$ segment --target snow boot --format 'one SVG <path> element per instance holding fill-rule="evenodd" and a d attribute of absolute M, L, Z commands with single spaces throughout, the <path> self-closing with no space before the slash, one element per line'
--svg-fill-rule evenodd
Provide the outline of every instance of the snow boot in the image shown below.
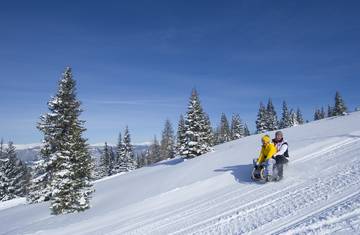
<path fill-rule="evenodd" d="M 273 177 L 271 175 L 267 175 L 266 178 L 266 182 L 272 182 L 273 181 Z"/>

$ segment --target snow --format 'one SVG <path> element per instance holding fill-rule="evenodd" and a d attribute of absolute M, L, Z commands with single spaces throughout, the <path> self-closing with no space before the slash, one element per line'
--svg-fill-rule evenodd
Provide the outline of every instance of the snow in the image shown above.
<path fill-rule="evenodd" d="M 26 204 L 26 198 L 20 197 L 18 198 L 16 198 L 11 200 L 0 202 L 0 211 L 11 208 L 12 207 L 18 206 L 19 205 Z"/>
<path fill-rule="evenodd" d="M 179 158 L 169 160 L 123 174 L 109 177 L 95 182 L 95 190 L 90 209 L 84 212 L 59 216 L 51 216 L 47 203 L 27 205 L 16 205 L 0 211 L 0 234 L 241 234 L 245 233 L 260 234 L 328 234 L 332 233 L 353 234 L 360 234 L 360 111 L 346 116 L 321 120 L 282 130 L 289 144 L 290 163 L 284 170 L 285 177 L 281 182 L 262 184 L 255 183 L 250 180 L 252 158 L 257 157 L 260 146 L 260 135 L 251 136 L 216 146 L 213 152 L 185 161 Z M 269 132 L 272 137 L 275 132 Z"/>

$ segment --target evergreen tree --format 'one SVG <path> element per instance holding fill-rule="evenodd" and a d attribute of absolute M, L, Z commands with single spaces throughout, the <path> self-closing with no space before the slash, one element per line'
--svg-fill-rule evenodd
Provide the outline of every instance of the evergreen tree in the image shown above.
<path fill-rule="evenodd" d="M 146 156 L 146 151 L 142 151 L 139 153 L 137 153 L 137 167 L 140 168 L 145 166 L 148 165 L 147 159 Z"/>
<path fill-rule="evenodd" d="M 1 139 L 0 142 L 0 201 L 1 201 L 5 198 L 8 193 L 7 192 L 8 185 L 8 181 L 6 177 L 4 171 L 5 173 L 5 157 L 3 143 L 3 139 Z"/>
<path fill-rule="evenodd" d="M 162 133 L 162 137 L 160 149 L 160 159 L 164 160 L 170 158 L 174 158 L 175 156 L 175 149 L 174 136 L 174 132 L 171 124 L 169 120 L 166 120 L 164 129 Z"/>
<path fill-rule="evenodd" d="M 161 157 L 161 147 L 158 140 L 157 139 L 155 135 L 154 138 L 153 142 L 150 146 L 146 157 L 149 163 L 149 164 L 153 164 L 162 160 Z"/>
<path fill-rule="evenodd" d="M 250 136 L 251 135 L 247 125 L 245 122 L 244 126 L 244 130 L 245 136 Z"/>
<path fill-rule="evenodd" d="M 115 171 L 114 168 L 115 167 L 116 153 L 115 154 L 114 150 L 112 146 L 109 146 L 110 159 L 110 163 L 111 175 L 113 175 Z"/>
<path fill-rule="evenodd" d="M 112 161 L 111 156 L 110 149 L 107 143 L 108 142 L 105 142 L 104 149 L 102 154 L 100 158 L 99 167 L 99 175 L 102 177 L 108 176 L 112 175 L 113 171 L 112 166 Z"/>
<path fill-rule="evenodd" d="M 347 112 L 347 108 L 339 92 L 337 90 L 335 97 L 335 104 L 333 112 L 334 116 L 338 116 L 343 115 Z"/>
<path fill-rule="evenodd" d="M 71 68 L 67 68 L 59 82 L 59 88 L 57 93 L 48 103 L 48 107 L 50 112 L 42 116 L 38 128 L 44 135 L 44 144 L 41 150 L 41 155 L 42 159 L 37 163 L 35 168 L 36 172 L 34 176 L 31 196 L 29 198 L 31 202 L 45 200 L 51 197 L 51 209 L 53 214 L 61 214 L 84 210 L 89 208 L 89 202 L 92 190 L 91 182 L 92 162 L 88 149 L 87 140 L 81 136 L 85 130 L 83 121 L 78 119 L 81 113 L 80 103 L 77 99 L 76 94 L 76 83 L 72 76 Z"/>
<path fill-rule="evenodd" d="M 282 113 L 282 117 L 280 121 L 280 128 L 286 128 L 292 126 L 292 118 L 288 109 L 287 105 L 285 101 L 283 101 Z"/>
<path fill-rule="evenodd" d="M 8 190 L 9 196 L 13 198 L 18 196 L 22 197 L 26 195 L 28 183 L 29 179 L 28 170 L 26 166 L 22 161 L 18 159 L 16 155 L 15 148 L 12 142 L 10 141 L 6 150 L 7 164 L 5 164 L 5 172 L 4 172 L 6 176 L 9 180 L 9 188 Z"/>
<path fill-rule="evenodd" d="M 116 146 L 114 159 L 113 163 L 113 167 L 112 174 L 115 174 L 121 172 L 121 162 L 123 162 L 124 161 L 123 156 L 125 151 L 123 143 L 123 141 L 122 136 L 120 131 L 118 138 L 118 141 Z"/>
<path fill-rule="evenodd" d="M 278 123 L 277 116 L 274 105 L 273 104 L 271 99 L 269 99 L 268 102 L 266 110 L 266 129 L 269 131 L 277 130 L 278 128 Z"/>
<path fill-rule="evenodd" d="M 235 114 L 232 116 L 231 129 L 231 139 L 234 140 L 244 137 L 245 137 L 245 129 L 241 119 L 239 115 L 240 114 Z"/>
<path fill-rule="evenodd" d="M 126 127 L 124 132 L 123 145 L 122 150 L 120 153 L 120 159 L 119 168 L 120 172 L 125 172 L 133 170 L 137 168 L 132 145 L 131 144 L 131 139 L 129 130 L 127 126 Z"/>
<path fill-rule="evenodd" d="M 231 140 L 231 134 L 229 124 L 226 116 L 223 112 L 221 116 L 219 128 L 218 141 L 217 141 L 219 144 L 227 142 Z"/>
<path fill-rule="evenodd" d="M 261 101 L 260 105 L 259 110 L 257 115 L 256 124 L 257 133 L 263 133 L 267 131 L 268 130 L 267 121 L 267 114 L 266 110 L 264 106 Z"/>
<path fill-rule="evenodd" d="M 183 117 L 183 115 L 180 115 L 178 126 L 177 135 L 176 150 L 179 155 L 183 150 L 184 150 L 186 141 L 186 136 L 185 121 Z"/>
<path fill-rule="evenodd" d="M 207 132 L 207 128 L 205 114 L 203 110 L 196 90 L 194 89 L 191 95 L 187 115 L 185 122 L 185 143 L 180 153 L 184 158 L 192 158 L 198 156 L 207 152 L 211 150 L 207 138 L 206 140 Z"/>
<path fill-rule="evenodd" d="M 2 152 L 2 156 L 0 159 L 0 201 L 10 200 L 16 197 L 24 197 L 27 193 L 27 189 L 29 182 L 29 171 L 26 165 L 22 161 L 17 158 L 15 148 L 11 140 L 5 150 L 3 146 L 0 148 Z"/>
<path fill-rule="evenodd" d="M 4 151 L 4 142 L 2 138 L 1 137 L 0 144 L 0 159 L 4 158 L 3 157 Z"/>
<path fill-rule="evenodd" d="M 331 117 L 334 116 L 334 109 L 329 105 L 328 104 L 327 117 Z"/>
<path fill-rule="evenodd" d="M 304 124 L 304 121 L 303 116 L 300 109 L 298 107 L 296 112 L 297 120 L 298 124 Z"/>
<path fill-rule="evenodd" d="M 319 109 L 316 109 L 314 114 L 314 118 L 315 122 L 316 120 L 320 120 L 321 118 L 321 113 Z"/>
<path fill-rule="evenodd" d="M 290 114 L 290 126 L 295 126 L 299 125 L 297 116 L 295 111 L 291 109 Z"/>
<path fill-rule="evenodd" d="M 326 115 L 323 107 L 320 109 L 316 109 L 314 116 L 314 120 L 318 120 L 323 119 L 327 116 Z"/>
<path fill-rule="evenodd" d="M 208 114 L 204 113 L 205 122 L 204 129 L 204 138 L 203 138 L 205 143 L 207 143 L 206 147 L 207 146 L 214 146 L 216 141 L 215 138 L 215 136 L 211 125 L 210 118 Z M 206 152 L 206 149 L 205 150 Z"/>
<path fill-rule="evenodd" d="M 326 116 L 325 111 L 323 106 L 320 111 L 320 119 L 324 119 Z"/>

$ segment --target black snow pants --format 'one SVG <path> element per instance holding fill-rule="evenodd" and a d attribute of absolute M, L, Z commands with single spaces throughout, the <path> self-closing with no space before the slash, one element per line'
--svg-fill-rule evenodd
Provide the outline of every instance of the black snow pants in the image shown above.
<path fill-rule="evenodd" d="M 284 156 L 283 155 L 279 155 L 273 158 L 276 160 L 276 166 L 278 170 L 278 175 L 281 177 L 283 177 L 283 165 L 287 163 L 288 163 L 288 159 Z"/>

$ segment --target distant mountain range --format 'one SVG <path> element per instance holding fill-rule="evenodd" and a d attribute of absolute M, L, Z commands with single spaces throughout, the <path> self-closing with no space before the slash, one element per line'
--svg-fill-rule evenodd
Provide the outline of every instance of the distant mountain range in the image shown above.
<path fill-rule="evenodd" d="M 39 144 L 29 144 L 27 145 L 16 145 L 15 144 L 16 148 L 17 157 L 28 164 L 30 164 L 38 159 L 39 154 L 41 145 Z M 97 159 L 101 156 L 104 146 L 101 146 L 97 144 L 95 145 L 90 145 L 89 150 L 90 153 L 93 158 Z M 149 146 L 148 144 L 138 144 L 140 145 L 135 145 L 133 146 L 134 150 L 135 153 L 139 153 L 139 152 L 147 150 Z M 115 148 L 115 145 L 111 147 Z"/>

